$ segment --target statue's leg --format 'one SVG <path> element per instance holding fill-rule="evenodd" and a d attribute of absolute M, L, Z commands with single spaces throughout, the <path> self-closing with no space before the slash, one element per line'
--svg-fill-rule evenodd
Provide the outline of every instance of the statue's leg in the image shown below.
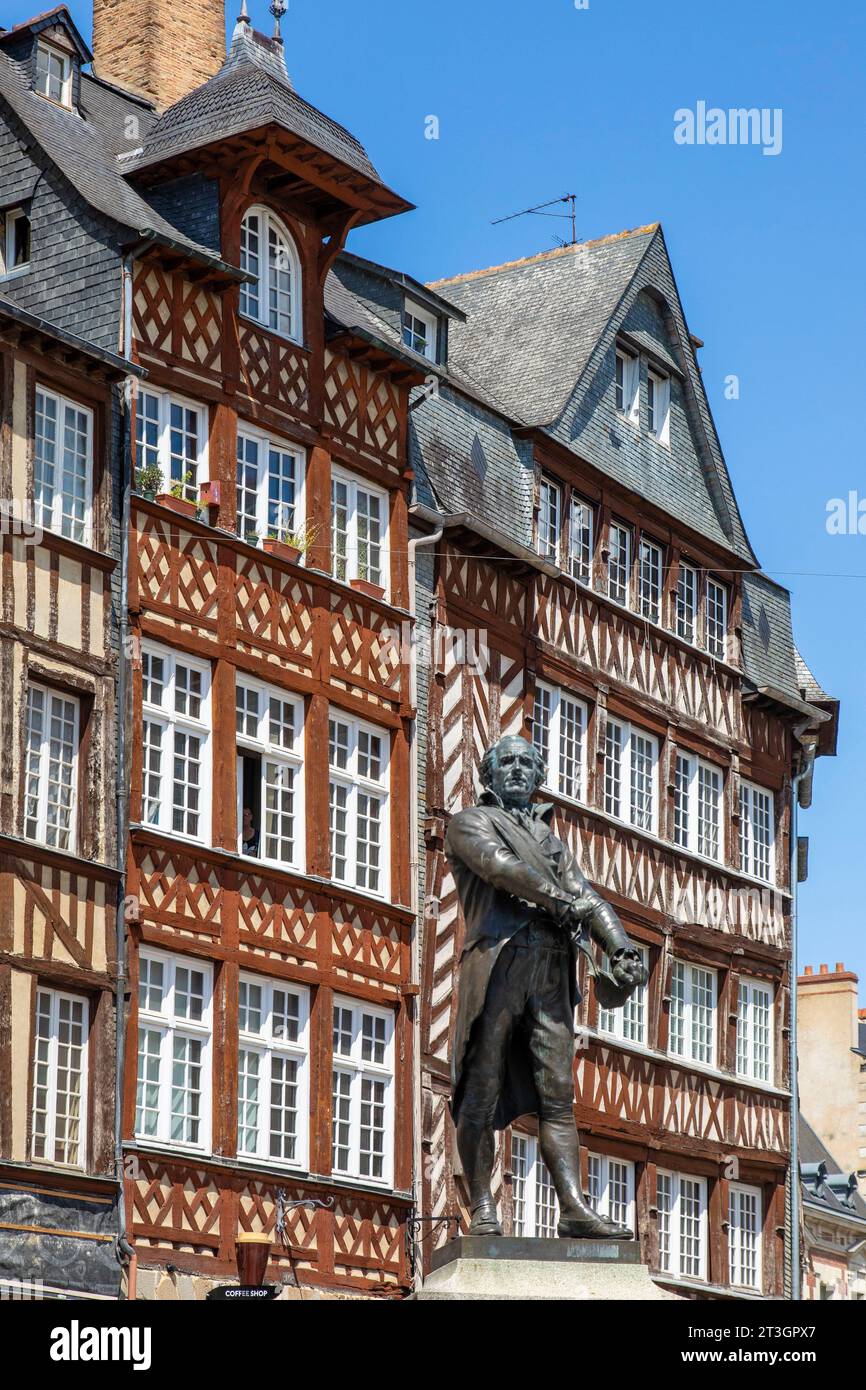
<path fill-rule="evenodd" d="M 514 1014 L 510 996 L 510 968 L 514 963 L 514 948 L 505 946 L 495 966 L 488 988 L 483 1012 L 475 1022 L 464 1064 L 456 1129 L 457 1144 L 464 1175 L 468 1186 L 471 1217 L 470 1234 L 502 1234 L 491 1187 L 495 1150 L 494 1117 L 504 1081 L 507 1048 L 514 1023 Z"/>
<path fill-rule="evenodd" d="M 598 1215 L 584 1199 L 581 1180 L 580 1143 L 574 1119 L 574 1025 L 569 978 L 570 963 L 565 953 L 545 952 L 536 972 L 537 984 L 530 1001 L 529 1043 L 539 1101 L 539 1144 L 559 1200 L 560 1212 L 558 1235 L 576 1238 L 599 1239 L 633 1239 L 633 1233 L 626 1227 Z"/>

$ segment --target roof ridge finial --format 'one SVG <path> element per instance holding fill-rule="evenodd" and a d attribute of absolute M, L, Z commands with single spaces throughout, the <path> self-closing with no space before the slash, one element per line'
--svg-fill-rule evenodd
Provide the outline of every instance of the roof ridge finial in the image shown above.
<path fill-rule="evenodd" d="M 247 0 L 242 0 L 241 10 L 236 22 L 239 24 L 244 23 L 250 25 L 251 22 L 247 7 Z"/>
<path fill-rule="evenodd" d="M 274 28 L 273 41 L 281 45 L 283 44 L 280 26 L 281 20 L 287 11 L 288 7 L 288 0 L 271 0 L 269 7 L 269 12 L 273 15 L 275 23 Z"/>

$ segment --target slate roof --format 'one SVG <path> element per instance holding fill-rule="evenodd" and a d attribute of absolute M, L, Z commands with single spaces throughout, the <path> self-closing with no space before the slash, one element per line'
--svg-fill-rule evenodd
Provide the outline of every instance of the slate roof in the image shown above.
<path fill-rule="evenodd" d="M 795 648 L 795 663 L 797 683 L 802 698 L 810 702 L 816 702 L 829 701 L 833 699 L 820 685 L 807 665 L 799 650 Z"/>
<path fill-rule="evenodd" d="M 214 264 L 222 264 L 212 250 L 189 239 L 162 217 L 123 177 L 112 149 L 112 138 L 104 134 L 100 125 L 41 97 L 31 89 L 19 65 L 0 51 L 0 97 L 21 121 L 47 156 L 93 209 L 139 236 L 152 232 L 158 239 L 179 245 L 196 257 Z M 87 89 L 89 100 L 93 98 L 92 84 Z M 108 129 L 116 131 L 116 125 L 110 125 Z"/>
<path fill-rule="evenodd" d="M 789 591 L 760 572 L 743 574 L 742 641 L 745 670 L 756 686 L 772 686 L 780 689 L 801 699 L 795 656 Z"/>
<path fill-rule="evenodd" d="M 167 110 L 147 134 L 140 150 L 123 163 L 127 173 L 247 131 L 273 124 L 299 136 L 376 183 L 383 183 L 362 145 L 346 129 L 300 97 L 293 89 L 284 65 L 281 47 L 255 33 L 247 21 L 238 21 L 226 60 L 217 74 Z"/>
<path fill-rule="evenodd" d="M 85 118 L 97 126 L 108 150 L 116 155 L 128 152 L 132 147 L 128 132 L 130 117 L 135 120 L 140 139 L 159 119 L 153 104 L 144 99 L 133 96 L 89 73 L 81 73 L 80 105 Z"/>
<path fill-rule="evenodd" d="M 811 1207 L 823 1209 L 829 1214 L 866 1225 L 866 1202 L 858 1190 L 849 1191 L 848 1180 L 849 1175 L 843 1173 L 835 1159 L 802 1115 L 799 1118 L 801 1188 L 804 1202 Z"/>

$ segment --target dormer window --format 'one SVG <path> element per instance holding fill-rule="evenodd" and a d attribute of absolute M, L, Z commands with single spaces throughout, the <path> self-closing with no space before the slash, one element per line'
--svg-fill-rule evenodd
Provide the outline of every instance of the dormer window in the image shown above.
<path fill-rule="evenodd" d="M 638 358 L 618 347 L 616 351 L 615 378 L 615 397 L 617 411 L 622 414 L 633 424 L 639 425 L 639 394 L 640 372 Z"/>
<path fill-rule="evenodd" d="M 435 314 L 411 301 L 406 301 L 403 310 L 403 342 L 406 347 L 433 362 L 437 361 L 438 320 Z"/>
<path fill-rule="evenodd" d="M 8 210 L 0 216 L 0 275 L 6 276 L 28 269 L 30 260 L 30 219 L 21 207 Z"/>
<path fill-rule="evenodd" d="M 647 379 L 647 398 L 649 431 L 664 446 L 669 446 L 670 424 L 670 379 L 650 369 Z"/>
<path fill-rule="evenodd" d="M 71 108 L 72 104 L 72 60 L 70 55 L 41 40 L 37 46 L 35 91 L 60 105 Z"/>
<path fill-rule="evenodd" d="M 299 257 L 292 237 L 277 217 L 265 207 L 252 207 L 244 216 L 241 228 L 240 267 L 255 278 L 241 286 L 240 314 L 295 342 L 302 342 L 301 287 L 301 270 Z"/>

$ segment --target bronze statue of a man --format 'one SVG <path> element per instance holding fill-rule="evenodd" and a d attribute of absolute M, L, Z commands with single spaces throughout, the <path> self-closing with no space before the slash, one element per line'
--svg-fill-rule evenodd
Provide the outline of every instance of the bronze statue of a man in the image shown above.
<path fill-rule="evenodd" d="M 546 772 L 539 752 L 523 738 L 510 735 L 486 752 L 479 771 L 484 790 L 476 806 L 458 813 L 449 824 L 445 845 L 465 919 L 465 940 L 459 968 L 459 998 L 452 1066 L 452 1107 L 461 1162 L 470 1193 L 471 1234 L 501 1234 L 491 1187 L 495 1131 L 526 1113 L 538 1114 L 540 1148 L 560 1202 L 559 1236 L 631 1240 L 630 1230 L 595 1213 L 584 1200 L 580 1176 L 580 1146 L 573 1115 L 574 1010 L 578 1001 L 577 950 L 588 954 L 601 1000 L 608 1006 L 623 1003 L 646 978 L 644 965 L 615 912 L 589 885 L 570 850 L 549 830 L 552 807 L 531 802 Z M 610 973 L 596 971 L 589 939 L 600 943 L 610 959 Z"/>

